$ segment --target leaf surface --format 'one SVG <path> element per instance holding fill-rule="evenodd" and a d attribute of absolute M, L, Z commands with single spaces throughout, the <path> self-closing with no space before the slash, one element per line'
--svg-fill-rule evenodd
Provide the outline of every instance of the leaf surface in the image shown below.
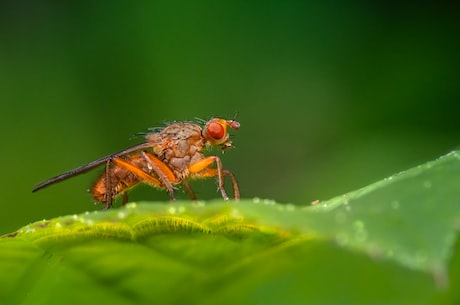
<path fill-rule="evenodd" d="M 457 151 L 436 160 L 398 174 L 356 191 L 313 205 L 297 206 L 258 199 L 224 202 L 133 203 L 105 212 L 84 213 L 35 222 L 0 238 L 0 304 L 237 304 L 456 304 L 460 299 L 460 258 L 457 238 L 460 225 L 460 156 Z"/>

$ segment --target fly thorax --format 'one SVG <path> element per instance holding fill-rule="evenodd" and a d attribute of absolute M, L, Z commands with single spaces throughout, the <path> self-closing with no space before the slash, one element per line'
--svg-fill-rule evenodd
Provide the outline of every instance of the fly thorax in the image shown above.
<path fill-rule="evenodd" d="M 188 168 L 188 166 L 190 163 L 190 156 L 186 155 L 188 156 L 180 157 L 176 157 L 170 158 L 169 163 L 168 161 L 170 168 L 176 171 L 181 171 L 184 169 Z"/>

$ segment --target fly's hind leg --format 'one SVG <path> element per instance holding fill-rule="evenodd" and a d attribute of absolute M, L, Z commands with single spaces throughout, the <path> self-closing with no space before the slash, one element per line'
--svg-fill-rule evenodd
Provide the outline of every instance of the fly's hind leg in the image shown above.
<path fill-rule="evenodd" d="M 191 200 L 196 201 L 197 199 L 197 198 L 194 191 L 193 190 L 190 186 L 188 182 L 188 180 L 187 182 L 186 180 L 182 182 L 182 184 L 185 190 L 189 196 Z"/>
<path fill-rule="evenodd" d="M 147 151 L 142 151 L 141 153 L 143 158 L 147 161 L 152 168 L 153 171 L 157 174 L 159 179 L 169 192 L 171 202 L 175 200 L 173 185 L 173 183 L 177 183 L 177 179 L 173 172 L 165 163 L 160 160 L 153 154 Z"/>
<path fill-rule="evenodd" d="M 126 205 L 128 202 L 128 194 L 125 190 L 123 193 L 122 191 L 122 205 Z"/>
<path fill-rule="evenodd" d="M 106 195 L 105 193 L 106 199 L 106 204 L 104 208 L 104 210 L 107 210 L 112 207 L 112 202 L 113 198 L 112 191 L 112 186 L 110 176 L 110 167 L 111 159 L 110 159 L 106 161 L 105 172 L 105 183 Z"/>
<path fill-rule="evenodd" d="M 123 168 L 127 170 L 136 176 L 139 180 L 154 186 L 158 187 L 162 187 L 165 185 L 161 181 L 147 173 L 138 167 L 125 160 L 121 158 L 116 158 L 111 161 L 116 165 Z M 112 188 L 107 188 L 107 195 L 107 207 L 110 207 L 112 202 Z M 123 205 L 127 203 L 128 199 L 127 191 L 122 192 L 123 200 Z M 106 179 L 106 186 L 109 184 Z M 110 197 L 110 201 L 109 200 Z M 110 202 L 110 206 L 109 203 Z"/>

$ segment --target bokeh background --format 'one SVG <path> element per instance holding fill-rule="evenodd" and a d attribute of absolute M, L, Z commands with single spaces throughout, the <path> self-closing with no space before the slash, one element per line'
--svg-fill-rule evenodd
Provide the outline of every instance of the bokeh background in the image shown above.
<path fill-rule="evenodd" d="M 258 197 L 304 205 L 316 199 L 324 200 L 366 185 L 400 171 L 435 158 L 457 148 L 460 141 L 460 65 L 458 4 L 446 2 L 408 4 L 391 1 L 362 2 L 358 1 L 234 1 L 2 1 L 0 5 L 0 87 L 1 113 L 0 234 L 9 232 L 32 221 L 102 208 L 93 203 L 86 191 L 99 174 L 99 169 L 32 194 L 31 188 L 40 181 L 141 141 L 131 135 L 169 121 L 217 116 L 231 118 L 237 113 L 242 129 L 233 133 L 235 148 L 222 155 L 224 165 L 237 175 L 243 197 Z M 169 195 L 141 186 L 130 195 L 133 200 L 167 200 Z M 215 182 L 194 182 L 201 199 L 219 198 Z"/>

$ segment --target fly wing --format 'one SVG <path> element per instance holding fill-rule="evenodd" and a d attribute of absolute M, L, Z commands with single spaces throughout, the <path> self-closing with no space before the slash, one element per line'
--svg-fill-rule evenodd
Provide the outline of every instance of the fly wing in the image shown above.
<path fill-rule="evenodd" d="M 107 162 L 108 161 L 118 157 L 120 157 L 139 150 L 146 148 L 152 147 L 152 142 L 145 142 L 147 143 L 138 144 L 116 153 L 98 159 L 89 163 L 76 168 L 56 176 L 46 180 L 38 184 L 33 188 L 32 192 L 35 192 L 50 185 L 84 173 Z"/>

